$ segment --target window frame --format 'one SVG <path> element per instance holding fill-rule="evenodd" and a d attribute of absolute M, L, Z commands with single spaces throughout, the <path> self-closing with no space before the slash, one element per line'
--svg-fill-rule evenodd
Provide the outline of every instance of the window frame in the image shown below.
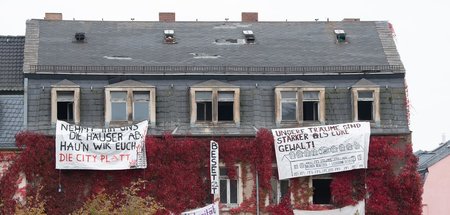
<path fill-rule="evenodd" d="M 279 180 L 278 175 L 278 170 L 276 164 L 272 164 L 272 175 L 270 180 L 271 186 L 272 198 L 270 199 L 268 199 L 268 203 L 271 204 L 279 204 L 284 196 L 283 194 L 282 196 L 281 189 L 282 185 L 280 184 L 283 182 L 287 182 L 288 190 L 287 188 L 287 193 L 284 194 L 287 195 L 291 195 L 292 198 L 292 193 L 289 193 L 289 190 L 291 186 L 291 180 L 289 179 Z M 276 193 L 273 193 L 273 191 L 272 182 L 276 182 Z M 273 201 L 273 198 L 275 198 L 275 201 Z"/>
<path fill-rule="evenodd" d="M 149 92 L 149 119 L 147 119 L 149 122 L 149 126 L 154 127 L 156 123 L 156 92 L 155 87 L 105 87 L 105 125 L 108 126 L 112 125 L 117 126 L 136 123 L 143 120 L 134 120 L 134 92 Z M 112 112 L 111 92 L 127 92 L 126 103 L 126 109 L 127 115 L 126 120 L 112 120 L 112 115 L 111 110 Z"/>
<path fill-rule="evenodd" d="M 275 87 L 275 119 L 277 126 L 279 126 L 284 124 L 288 125 L 293 124 L 304 125 L 302 124 L 314 125 L 325 124 L 325 87 Z M 314 91 L 319 93 L 318 110 L 319 111 L 318 116 L 318 120 L 303 120 L 303 93 L 306 92 L 314 92 Z M 282 120 L 282 99 L 281 92 L 296 92 L 297 97 L 296 106 L 296 120 Z"/>
<path fill-rule="evenodd" d="M 191 103 L 190 120 L 191 126 L 200 125 L 240 125 L 240 89 L 237 87 L 191 87 L 190 90 L 190 105 Z M 196 92 L 212 92 L 212 117 L 211 121 L 201 121 L 197 120 L 197 111 Z M 219 92 L 234 92 L 233 103 L 233 120 L 229 121 L 219 121 L 218 105 L 219 103 Z"/>
<path fill-rule="evenodd" d="M 380 88 L 378 87 L 354 87 L 351 89 L 352 103 L 352 118 L 355 122 L 360 121 L 371 122 L 369 123 L 374 124 L 379 125 L 380 121 Z M 372 120 L 359 120 L 358 117 L 358 106 L 359 96 L 359 92 L 372 92 L 373 97 L 372 104 Z"/>
<path fill-rule="evenodd" d="M 51 122 L 52 124 L 56 124 L 57 118 L 58 92 L 73 92 L 73 123 L 78 125 L 79 123 L 80 125 L 80 87 L 78 86 L 66 86 L 68 87 L 62 86 L 52 86 L 51 91 Z"/>
<path fill-rule="evenodd" d="M 330 203 L 328 204 L 314 204 L 314 194 L 312 194 L 309 198 L 309 202 L 312 204 L 317 205 L 331 205 L 333 201 L 333 197 L 331 191 L 331 185 L 333 178 L 331 175 L 332 174 L 322 174 L 324 175 L 320 175 L 310 176 L 309 179 L 309 186 L 313 192 L 314 193 L 313 180 L 331 180 L 330 185 Z"/>
<path fill-rule="evenodd" d="M 243 199 L 243 192 L 242 175 L 241 171 L 246 171 L 244 170 L 246 169 L 242 170 L 242 169 L 240 164 L 236 164 L 233 166 L 237 169 L 236 172 L 237 188 L 237 203 L 229 203 L 231 197 L 230 196 L 230 180 L 234 180 L 233 179 L 229 179 L 227 175 L 222 176 L 221 174 L 220 176 L 220 168 L 226 168 L 225 164 L 221 163 L 219 165 L 219 185 L 221 180 L 227 180 L 227 202 L 225 203 L 221 202 L 225 207 L 225 211 L 228 209 L 238 207 L 242 203 Z M 220 202 L 220 194 L 218 197 Z"/>

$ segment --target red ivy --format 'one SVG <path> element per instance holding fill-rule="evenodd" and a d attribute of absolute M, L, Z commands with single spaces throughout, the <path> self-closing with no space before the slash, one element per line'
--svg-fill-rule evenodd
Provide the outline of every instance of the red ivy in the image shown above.
<path fill-rule="evenodd" d="M 166 209 L 158 214 L 176 213 L 203 206 L 213 200 L 209 192 L 209 138 L 174 137 L 167 133 L 160 137 L 147 137 L 146 145 L 148 168 L 143 170 L 105 171 L 70 170 L 60 171 L 55 169 L 55 158 L 54 139 L 43 135 L 27 132 L 17 134 L 17 144 L 22 152 L 13 158 L 13 162 L 8 171 L 0 181 L 1 213 L 13 215 L 16 202 L 12 198 L 17 188 L 11 184 L 15 184 L 20 172 L 25 173 L 28 182 L 27 195 L 35 195 L 39 186 L 42 186 L 41 195 L 45 197 L 47 214 L 67 214 L 81 207 L 88 198 L 101 192 L 116 193 L 123 187 L 138 179 L 143 179 L 147 182 L 142 185 L 140 195 L 151 196 Z M 371 137 L 369 160 L 369 169 L 351 171 L 333 174 L 332 193 L 335 207 L 351 205 L 366 197 L 366 214 L 421 214 L 421 189 L 420 178 L 415 170 L 417 161 L 412 153 L 411 144 L 399 144 L 399 138 L 391 136 Z M 216 138 L 220 148 L 220 160 L 225 163 L 229 178 L 237 177 L 234 165 L 241 162 L 243 168 L 248 167 L 251 173 L 258 172 L 260 188 L 260 210 L 275 214 L 292 214 L 292 208 L 319 210 L 325 208 L 307 203 L 312 192 L 298 179 L 292 179 L 290 189 L 294 197 L 292 206 L 290 197 L 285 198 L 279 205 L 264 206 L 265 199 L 271 189 L 270 180 L 272 176 L 272 165 L 274 161 L 273 138 L 269 130 L 262 130 L 253 138 Z M 253 190 L 251 197 L 244 200 L 240 207 L 233 209 L 231 213 L 256 213 L 256 185 Z M 245 174 L 241 174 L 244 185 L 247 180 L 254 180 Z M 62 187 L 62 192 L 58 192 L 59 183 Z"/>

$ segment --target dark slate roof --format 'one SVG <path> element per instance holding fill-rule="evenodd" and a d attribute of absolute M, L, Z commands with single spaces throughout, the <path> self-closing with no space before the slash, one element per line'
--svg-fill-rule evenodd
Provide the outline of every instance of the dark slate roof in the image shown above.
<path fill-rule="evenodd" d="M 441 145 L 435 149 L 431 151 L 419 151 L 415 153 L 416 157 L 418 157 L 419 161 L 418 162 L 418 169 L 419 171 L 424 170 L 433 165 L 450 155 L 450 141 L 447 142 Z"/>
<path fill-rule="evenodd" d="M 397 66 L 403 73 L 403 67 L 393 41 L 387 22 L 364 21 L 352 22 L 258 22 L 252 23 L 230 22 L 175 22 L 171 23 L 163 22 L 99 21 L 64 21 L 32 20 L 27 22 L 27 43 L 33 50 L 37 47 L 38 53 L 30 56 L 29 65 L 39 65 L 42 70 L 51 70 L 52 67 L 42 67 L 47 65 L 86 66 L 172 66 L 200 67 L 213 66 L 215 71 L 228 66 L 245 67 L 316 67 L 320 70 L 325 67 L 348 66 Z M 163 44 L 163 32 L 167 29 L 175 30 L 176 44 Z M 241 44 L 244 37 L 243 30 L 252 30 L 256 39 L 256 44 Z M 347 43 L 336 43 L 334 29 L 343 29 L 347 34 Z M 73 36 L 78 32 L 85 32 L 85 42 L 77 42 Z M 222 43 L 228 39 L 237 39 L 238 43 Z M 91 73 L 98 72 L 99 68 L 91 68 Z M 261 69 L 250 72 L 261 72 Z M 181 72 L 187 71 L 181 68 Z M 142 69 L 138 67 L 133 69 Z"/>
<path fill-rule="evenodd" d="M 24 48 L 25 36 L 0 36 L 0 90 L 7 91 L 23 91 L 23 66 L 24 52 Z"/>
<path fill-rule="evenodd" d="M 23 103 L 23 95 L 0 95 L 0 148 L 16 148 L 15 141 L 15 134 L 24 128 Z"/>

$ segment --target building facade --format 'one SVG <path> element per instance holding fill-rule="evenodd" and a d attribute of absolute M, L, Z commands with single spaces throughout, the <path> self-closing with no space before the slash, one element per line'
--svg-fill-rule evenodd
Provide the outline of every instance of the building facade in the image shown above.
<path fill-rule="evenodd" d="M 254 137 L 259 129 L 267 129 L 326 125 L 359 121 L 370 122 L 372 136 L 395 136 L 408 140 L 410 136 L 404 68 L 396 49 L 389 23 L 382 21 L 364 21 L 354 20 L 318 22 L 258 22 L 258 13 L 242 13 L 242 22 L 176 22 L 174 13 L 161 13 L 158 22 L 112 21 L 86 21 L 62 20 L 62 14 L 47 14 L 44 20 L 35 19 L 27 21 L 23 67 L 25 84 L 26 122 L 28 130 L 54 136 L 56 119 L 63 120 L 82 126 L 104 128 L 128 125 L 143 120 L 149 120 L 148 134 L 156 136 L 169 131 L 173 136 L 214 137 Z M 225 196 L 220 196 L 221 202 L 230 208 L 238 205 L 251 195 L 253 182 L 244 186 L 241 182 L 227 179 L 224 172 Z M 310 186 L 316 189 L 310 203 L 322 205 L 330 204 L 331 198 L 330 189 L 332 174 L 310 178 Z M 273 202 L 278 202 L 289 187 L 289 182 L 273 180 Z M 239 167 L 238 171 L 246 171 L 246 167 Z"/>

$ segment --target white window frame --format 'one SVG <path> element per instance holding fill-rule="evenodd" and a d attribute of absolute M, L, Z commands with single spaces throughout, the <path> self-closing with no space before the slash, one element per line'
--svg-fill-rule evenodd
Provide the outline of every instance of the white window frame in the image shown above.
<path fill-rule="evenodd" d="M 310 176 L 309 179 L 309 186 L 314 193 L 313 180 L 316 179 L 333 179 L 331 175 L 332 174 L 324 174 L 322 175 Z M 313 199 L 314 195 L 311 195 L 309 199 L 310 204 L 314 204 L 314 200 Z M 332 203 L 332 199 L 333 197 L 331 193 L 330 196 L 331 194 L 330 204 L 315 204 L 318 205 L 331 205 Z M 330 186 L 330 190 L 331 192 L 331 188 Z"/>
<path fill-rule="evenodd" d="M 219 185 L 221 180 L 227 180 L 227 202 L 225 203 L 220 202 L 225 206 L 225 210 L 237 207 L 242 203 L 243 199 L 243 191 L 242 176 L 241 171 L 243 171 L 240 164 L 235 164 L 234 166 L 237 170 L 236 169 L 237 185 L 237 203 L 229 203 L 230 199 L 230 178 L 229 180 L 228 176 L 221 176 L 219 173 Z M 226 168 L 226 167 L 222 162 L 219 166 L 219 168 Z M 218 197 L 219 197 L 220 200 L 220 194 Z"/>
<path fill-rule="evenodd" d="M 225 125 L 230 124 L 235 125 L 239 125 L 240 121 L 240 89 L 237 87 L 190 87 L 190 99 L 191 107 L 190 116 L 191 116 L 190 120 L 191 126 L 200 125 Z M 212 117 L 211 121 L 197 121 L 197 113 L 196 92 L 212 92 Z M 218 105 L 219 101 L 218 97 L 220 92 L 234 92 L 233 109 L 233 121 L 218 121 Z"/>
<path fill-rule="evenodd" d="M 288 179 L 283 180 L 279 180 L 274 174 L 271 178 L 271 187 L 274 180 L 276 183 L 276 193 L 273 193 L 271 190 L 273 196 L 271 197 L 275 197 L 275 202 L 272 201 L 272 199 L 269 199 L 269 204 L 279 204 L 281 201 L 283 196 L 281 194 L 281 185 L 282 181 L 284 181 L 288 183 L 288 190 L 291 185 L 290 180 Z M 277 174 L 278 172 L 276 167 L 274 168 L 273 166 L 272 171 L 273 173 Z"/>
<path fill-rule="evenodd" d="M 289 125 L 290 124 L 296 124 L 301 125 L 305 124 L 309 125 L 324 124 L 325 122 L 325 87 L 275 87 L 275 119 L 277 126 L 285 124 Z M 303 120 L 303 93 L 312 91 L 319 92 L 318 111 L 319 111 L 318 116 L 318 121 Z M 297 96 L 296 107 L 296 121 L 289 120 L 285 120 L 287 121 L 282 120 L 282 99 L 281 92 L 296 92 Z"/>
<path fill-rule="evenodd" d="M 56 124 L 57 118 L 57 112 L 58 96 L 58 92 L 73 92 L 73 123 L 78 125 L 79 123 L 80 125 L 80 87 L 69 86 L 67 87 L 62 86 L 58 86 L 56 87 L 52 87 L 51 92 L 51 122 L 52 124 Z"/>
<path fill-rule="evenodd" d="M 105 126 L 117 126 L 136 123 L 141 120 L 134 120 L 134 101 L 133 97 L 135 92 L 149 92 L 149 126 L 154 127 L 156 123 L 156 104 L 155 106 L 156 91 L 154 87 L 105 87 Z M 123 120 L 116 121 L 112 120 L 112 116 L 111 109 L 112 111 L 111 98 L 111 92 L 126 92 L 127 94 L 126 103 L 127 119 L 122 121 Z"/>
<path fill-rule="evenodd" d="M 379 125 L 380 123 L 380 88 L 378 87 L 354 87 L 351 89 L 352 103 L 352 109 L 353 109 L 352 113 L 353 121 L 367 121 L 372 123 L 373 124 Z M 372 106 L 372 120 L 359 120 L 358 117 L 358 101 L 360 101 L 358 97 L 358 92 L 372 92 L 373 97 Z"/>

